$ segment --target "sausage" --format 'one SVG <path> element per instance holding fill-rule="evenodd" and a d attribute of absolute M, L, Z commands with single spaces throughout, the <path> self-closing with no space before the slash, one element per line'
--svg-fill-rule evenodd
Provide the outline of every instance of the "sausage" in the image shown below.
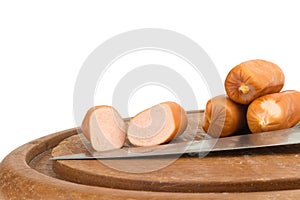
<path fill-rule="evenodd" d="M 214 137 L 224 137 L 229 136 L 239 131 L 243 131 L 247 130 L 246 115 L 247 106 L 235 103 L 231 99 L 224 95 L 220 95 L 213 98 L 208 101 L 206 105 L 203 122 L 203 128 L 206 133 Z"/>
<path fill-rule="evenodd" d="M 248 108 L 247 115 L 247 120 L 249 128 L 252 133 L 256 133 L 266 131 L 270 131 L 284 129 L 289 128 L 297 124 L 300 120 L 300 92 L 293 90 L 284 91 L 284 92 L 269 94 L 258 98 L 251 103 Z"/>
<path fill-rule="evenodd" d="M 164 102 L 159 104 L 145 110 L 139 113 L 132 118 L 128 126 L 127 135 L 128 139 L 130 143 L 136 146 L 150 146 L 162 144 L 170 141 L 177 136 L 183 133 L 187 126 L 187 117 L 185 112 L 183 108 L 178 104 L 174 102 Z"/>
<path fill-rule="evenodd" d="M 225 83 L 225 89 L 228 96 L 234 101 L 241 104 L 249 104 L 255 99 L 259 97 L 267 94 L 279 92 L 283 88 L 285 79 L 283 71 L 275 64 L 271 62 L 263 60 L 249 60 L 238 65 L 233 68 L 229 73 L 226 78 Z"/>
<path fill-rule="evenodd" d="M 113 107 L 109 106 L 97 106 L 89 109 L 84 118 L 81 127 L 81 129 L 84 135 L 90 142 L 94 150 L 99 151 L 103 151 L 115 149 L 120 148 L 124 145 L 126 138 L 126 124 L 117 111 Z"/>

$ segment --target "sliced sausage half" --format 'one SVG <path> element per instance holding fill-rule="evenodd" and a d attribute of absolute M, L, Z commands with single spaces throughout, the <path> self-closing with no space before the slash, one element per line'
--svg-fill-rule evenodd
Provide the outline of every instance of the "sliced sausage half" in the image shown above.
<path fill-rule="evenodd" d="M 109 106 L 97 106 L 88 110 L 88 111 L 82 123 L 81 129 L 86 138 L 90 141 L 93 148 L 97 151 L 103 151 L 115 149 L 120 148 L 124 145 L 126 137 L 126 124 L 117 111 L 113 107 Z"/>
<path fill-rule="evenodd" d="M 187 117 L 185 112 L 183 108 L 178 104 L 174 102 L 163 102 L 139 113 L 131 119 L 129 124 L 127 133 L 129 141 L 136 146 L 150 146 L 157 145 L 171 141 L 175 137 L 183 133 L 187 126 Z"/>

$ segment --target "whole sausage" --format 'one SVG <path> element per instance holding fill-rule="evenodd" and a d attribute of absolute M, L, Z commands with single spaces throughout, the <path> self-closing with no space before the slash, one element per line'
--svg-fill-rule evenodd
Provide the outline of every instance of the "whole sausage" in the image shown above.
<path fill-rule="evenodd" d="M 256 99 L 249 105 L 247 113 L 247 120 L 249 128 L 252 133 L 256 133 L 266 131 L 270 131 L 284 129 L 289 128 L 297 124 L 300 120 L 300 92 L 294 90 L 284 91 L 284 92 L 269 94 Z"/>
<path fill-rule="evenodd" d="M 246 112 L 247 106 L 235 103 L 231 99 L 224 95 L 214 97 L 207 102 L 204 117 L 203 124 L 203 128 L 205 132 L 214 137 L 225 137 L 233 134 L 238 131 L 242 131 L 247 130 L 246 117 Z"/>
<path fill-rule="evenodd" d="M 174 102 L 163 102 L 139 113 L 131 119 L 128 126 L 127 135 L 130 143 L 136 146 L 150 146 L 157 145 L 171 141 L 174 137 L 178 136 L 183 133 L 187 126 L 187 117 L 185 112 L 183 108 L 178 104 Z"/>
<path fill-rule="evenodd" d="M 225 88 L 228 96 L 234 101 L 241 104 L 249 104 L 255 99 L 259 97 L 267 94 L 279 92 L 283 87 L 285 78 L 282 70 L 275 64 L 271 62 L 263 60 L 249 60 L 238 65 L 231 70 L 227 76 L 225 82 Z"/>
<path fill-rule="evenodd" d="M 115 149 L 120 148 L 124 145 L 126 138 L 126 124 L 117 111 L 113 107 L 109 106 L 97 106 L 89 109 L 85 116 L 81 126 L 81 129 L 84 135 L 90 142 L 94 150 L 99 151 L 103 151 Z"/>

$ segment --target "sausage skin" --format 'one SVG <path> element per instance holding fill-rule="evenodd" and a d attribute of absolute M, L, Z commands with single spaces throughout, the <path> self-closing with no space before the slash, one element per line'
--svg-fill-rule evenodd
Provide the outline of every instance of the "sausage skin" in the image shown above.
<path fill-rule="evenodd" d="M 136 146 L 150 146 L 162 144 L 171 141 L 174 137 L 178 136 L 183 133 L 187 126 L 187 117 L 185 112 L 183 108 L 178 104 L 174 102 L 164 102 L 159 104 L 145 110 L 139 113 L 131 119 L 128 128 L 127 133 L 128 139 L 130 143 Z"/>
<path fill-rule="evenodd" d="M 255 99 L 259 97 L 267 94 L 279 92 L 283 88 L 285 79 L 283 71 L 275 64 L 271 62 L 263 60 L 251 60 L 241 63 L 233 68 L 228 74 L 225 81 L 225 87 L 227 94 L 231 100 L 241 104 L 249 104 Z"/>
<path fill-rule="evenodd" d="M 81 127 L 82 131 L 84 135 L 90 142 L 94 150 L 99 151 L 105 151 L 120 148 L 124 145 L 126 138 L 126 124 L 117 111 L 113 107 L 109 106 L 97 106 L 89 109 L 84 118 Z"/>
<path fill-rule="evenodd" d="M 247 130 L 246 116 L 246 112 L 247 106 L 235 103 L 231 99 L 224 95 L 214 97 L 207 102 L 204 117 L 203 124 L 203 128 L 206 133 L 214 137 L 223 137 L 230 136 L 238 131 Z"/>
<path fill-rule="evenodd" d="M 258 98 L 251 103 L 248 108 L 247 115 L 247 120 L 249 128 L 252 133 L 257 133 L 265 131 L 270 131 L 284 129 L 289 128 L 297 124 L 300 120 L 300 92 L 293 90 L 284 91 L 284 92 L 269 94 Z"/>

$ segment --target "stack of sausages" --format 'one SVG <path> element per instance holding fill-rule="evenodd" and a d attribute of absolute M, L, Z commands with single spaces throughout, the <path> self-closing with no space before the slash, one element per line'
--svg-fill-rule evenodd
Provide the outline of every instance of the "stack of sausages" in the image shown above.
<path fill-rule="evenodd" d="M 300 92 L 292 90 L 280 92 L 284 85 L 284 73 L 276 64 L 263 60 L 251 60 L 242 63 L 233 68 L 229 73 L 225 81 L 225 87 L 227 95 L 223 95 L 212 98 L 207 102 L 203 122 L 203 130 L 213 137 L 224 137 L 247 130 L 255 133 L 290 128 L 300 121 Z M 116 109 L 110 106 L 97 106 L 90 109 L 83 120 L 81 128 L 83 133 L 96 151 L 105 151 L 123 147 L 127 138 L 132 145 L 139 146 L 151 146 L 165 143 L 182 134 L 186 128 L 188 123 L 186 114 L 183 108 L 178 104 L 174 102 L 163 102 L 139 113 L 131 119 L 127 125 Z"/>
<path fill-rule="evenodd" d="M 214 97 L 207 102 L 203 125 L 203 129 L 210 135 L 214 137 L 224 137 L 247 130 L 249 130 L 254 133 L 284 129 L 289 128 L 297 124 L 300 120 L 300 92 L 293 90 L 284 91 L 280 92 L 284 85 L 285 78 L 282 70 L 274 63 L 264 60 L 249 60 L 234 67 L 227 76 L 225 82 L 225 88 L 227 95 Z"/>

